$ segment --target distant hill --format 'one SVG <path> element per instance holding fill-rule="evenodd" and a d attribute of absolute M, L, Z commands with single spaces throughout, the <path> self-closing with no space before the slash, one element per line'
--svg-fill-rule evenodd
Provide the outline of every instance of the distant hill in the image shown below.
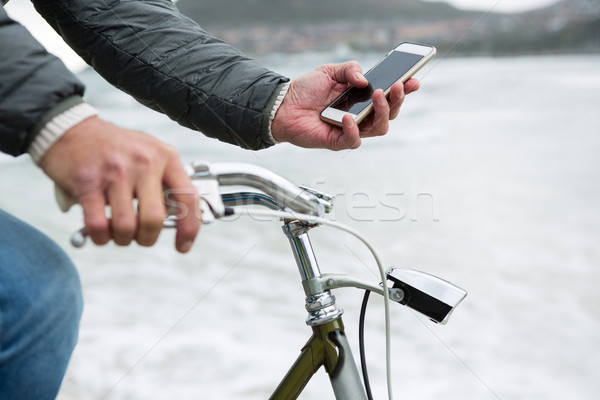
<path fill-rule="evenodd" d="M 452 54 L 513 54 L 559 52 L 600 52 L 600 2 L 596 0 L 565 0 L 539 10 L 516 14 L 489 13 L 459 10 L 446 3 L 411 0 L 238 0 L 201 1 L 195 0 L 178 0 L 179 9 L 212 33 L 249 53 L 290 52 L 313 50 L 328 50 L 341 46 L 362 50 L 384 51 L 397 42 L 408 40 L 432 43 L 442 52 L 452 50 Z"/>
<path fill-rule="evenodd" d="M 496 14 L 490 15 L 472 31 L 473 37 L 461 46 L 461 51 L 485 51 L 493 54 L 518 53 L 557 52 L 600 52 L 600 0 L 564 0 L 545 8 L 518 14 Z"/>
<path fill-rule="evenodd" d="M 379 20 L 383 19 L 387 20 L 395 18 L 404 19 L 433 19 L 454 18 L 464 13 L 446 3 L 434 3 L 417 0 L 281 0 L 225 0 L 213 1 L 179 0 L 177 4 L 180 10 L 194 19 L 202 25 L 209 27 L 224 26 L 254 26 L 260 24 L 282 25 L 337 21 Z"/>

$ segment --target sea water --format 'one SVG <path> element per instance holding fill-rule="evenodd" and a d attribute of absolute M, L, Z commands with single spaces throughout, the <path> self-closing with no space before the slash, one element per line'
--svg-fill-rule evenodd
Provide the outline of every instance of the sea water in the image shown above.
<path fill-rule="evenodd" d="M 284 143 L 260 152 L 245 151 L 184 129 L 106 84 L 89 69 L 79 75 L 88 87 L 86 98 L 108 120 L 130 128 L 147 131 L 176 146 L 185 163 L 193 160 L 246 162 L 266 167 L 292 180 L 336 195 L 336 206 L 329 218 L 353 227 L 368 237 L 386 265 L 410 267 L 440 276 L 470 292 L 445 326 L 436 325 L 402 306 L 392 304 L 392 331 L 393 385 L 396 398 L 433 399 L 596 399 L 600 388 L 600 218 L 600 55 L 499 58 L 437 58 L 419 74 L 421 90 L 409 96 L 386 137 L 365 140 L 359 149 L 352 151 L 303 150 Z M 72 249 L 68 242 L 70 234 L 82 225 L 79 207 L 61 215 L 53 200 L 53 186 L 26 156 L 15 160 L 2 156 L 0 207 L 36 225 L 63 246 L 79 267 L 85 301 L 80 337 L 58 399 L 266 399 L 311 334 L 305 323 L 304 296 L 292 254 L 278 222 L 256 218 L 237 218 L 204 226 L 191 253 L 179 256 L 173 249 L 174 233 L 166 230 L 154 248 L 85 245 L 84 249 Z M 373 257 L 353 238 L 324 226 L 310 233 L 322 272 L 348 273 L 378 282 Z M 367 315 L 367 357 L 375 398 L 385 398 L 385 356 L 382 301 L 372 296 Z M 311 54 L 268 56 L 260 61 L 293 78 L 325 62 L 357 58 L 366 70 L 379 55 Z M 334 293 L 345 310 L 346 333 L 356 350 L 358 310 L 363 293 L 351 288 Z M 321 372 L 308 386 L 302 399 L 334 398 L 325 373 Z"/>

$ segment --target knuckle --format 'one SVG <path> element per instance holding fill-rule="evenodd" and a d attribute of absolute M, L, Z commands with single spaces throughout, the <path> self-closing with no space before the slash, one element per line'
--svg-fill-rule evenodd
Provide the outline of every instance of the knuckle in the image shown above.
<path fill-rule="evenodd" d="M 107 243 L 109 239 L 109 225 L 108 220 L 104 219 L 96 218 L 98 219 L 91 219 L 86 222 L 86 230 L 89 236 L 93 242 L 97 245 L 102 245 Z"/>
<path fill-rule="evenodd" d="M 73 177 L 74 181 L 75 196 L 79 198 L 89 196 L 89 194 L 95 192 L 97 188 L 101 186 L 101 175 L 97 168 L 92 168 L 89 167 L 85 168 L 81 168 L 76 171 L 75 172 Z"/>
<path fill-rule="evenodd" d="M 117 155 L 113 155 L 106 158 L 105 165 L 107 175 L 112 179 L 120 179 L 126 176 L 128 167 L 127 163 L 123 157 Z"/>
<path fill-rule="evenodd" d="M 164 144 L 163 147 L 164 150 L 167 156 L 173 158 L 173 157 L 177 158 L 178 157 L 178 153 L 176 148 L 173 146 L 168 144 Z"/>
<path fill-rule="evenodd" d="M 347 62 L 347 67 L 352 70 L 361 70 L 361 67 L 357 60 L 352 60 Z"/>
<path fill-rule="evenodd" d="M 177 155 L 177 151 L 174 146 L 171 145 L 167 143 L 160 141 L 156 140 L 158 141 L 155 144 L 155 149 L 154 147 L 155 155 L 156 157 L 160 157 L 169 158 L 173 157 Z"/>
<path fill-rule="evenodd" d="M 163 225 L 163 221 L 165 214 L 163 213 L 150 211 L 145 213 L 140 218 L 140 229 L 142 230 L 149 231 L 153 232 L 160 231 Z"/>
<path fill-rule="evenodd" d="M 386 134 L 389 130 L 389 121 L 387 118 L 383 120 L 380 127 L 379 128 L 376 133 L 377 136 L 382 136 Z"/>
<path fill-rule="evenodd" d="M 179 156 L 175 147 L 153 138 L 149 138 L 150 141 L 144 146 L 140 146 L 132 150 L 131 158 L 137 168 L 159 168 L 174 158 Z"/>
<path fill-rule="evenodd" d="M 161 170 L 166 166 L 174 162 L 179 160 L 178 152 L 175 147 L 159 141 L 156 146 L 151 151 L 141 152 L 136 155 L 136 163 L 141 167 L 148 169 Z"/>
<path fill-rule="evenodd" d="M 140 246 L 149 247 L 153 246 L 156 242 L 158 238 L 158 234 L 154 236 L 146 236 L 143 238 L 137 237 L 136 241 Z"/>
<path fill-rule="evenodd" d="M 136 230 L 137 226 L 135 218 L 122 214 L 112 215 L 111 225 L 115 239 L 118 239 L 124 237 L 132 237 Z"/>
<path fill-rule="evenodd" d="M 198 232 L 200 228 L 201 224 L 201 220 L 198 218 L 192 218 L 194 219 L 185 223 L 182 222 L 177 225 L 178 236 L 185 240 L 190 240 L 194 239 Z"/>
<path fill-rule="evenodd" d="M 155 151 L 148 151 L 145 149 L 137 149 L 132 155 L 132 159 L 135 164 L 135 168 L 146 170 L 152 168 L 156 163 L 158 157 Z"/>
<path fill-rule="evenodd" d="M 102 218 L 89 218 L 87 222 L 86 223 L 86 228 L 91 232 L 97 232 L 102 231 L 108 229 L 109 225 L 107 220 Z"/>
<path fill-rule="evenodd" d="M 170 145 L 168 145 L 165 149 L 165 159 L 167 164 L 170 165 L 177 165 L 181 168 L 181 163 L 180 159 L 179 154 L 176 148 Z M 183 168 L 180 169 L 183 171 Z"/>
<path fill-rule="evenodd" d="M 162 224 L 158 225 L 152 225 L 140 226 L 136 239 L 137 243 L 143 246 L 152 246 L 157 240 L 160 234 L 161 228 L 162 228 Z"/>

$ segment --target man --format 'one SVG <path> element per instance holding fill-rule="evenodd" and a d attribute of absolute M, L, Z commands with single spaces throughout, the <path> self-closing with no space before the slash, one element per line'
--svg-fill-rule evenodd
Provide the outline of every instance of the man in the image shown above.
<path fill-rule="evenodd" d="M 195 23 L 181 14 L 169 0 L 137 1 L 95 0 L 33 0 L 36 9 L 78 54 L 112 84 L 130 94 L 143 104 L 166 114 L 178 123 L 224 141 L 255 151 L 284 141 L 304 147 L 321 147 L 335 150 L 359 147 L 361 138 L 386 134 L 389 120 L 397 115 L 405 94 L 419 89 L 417 80 L 393 86 L 388 100 L 380 89 L 374 93 L 374 115 L 358 127 L 348 116 L 340 129 L 319 120 L 319 111 L 350 85 L 365 87 L 367 83 L 356 62 L 323 66 L 293 81 L 268 70 L 230 46 L 210 36 Z M 157 240 L 165 213 L 162 188 L 177 188 L 177 193 L 196 193 L 174 149 L 145 133 L 122 128 L 98 118 L 94 109 L 82 100 L 84 87 L 57 59 L 46 52 L 23 27 L 11 20 L 2 8 L 0 18 L 0 151 L 17 156 L 27 152 L 52 180 L 81 203 L 86 230 L 97 245 L 111 241 L 126 246 L 134 240 L 141 245 L 150 246 Z M 0 399 L 49 399 L 55 397 L 75 343 L 81 309 L 80 285 L 74 267 L 61 250 L 49 239 L 14 217 L 0 211 Z M 180 253 L 189 251 L 200 227 L 200 221 L 191 213 L 178 221 L 175 246 Z M 173 198 L 189 209 L 198 208 L 198 196 L 180 195 Z M 111 207 L 111 220 L 105 214 L 105 206 Z M 138 198 L 138 207 L 134 209 L 132 198 Z"/>

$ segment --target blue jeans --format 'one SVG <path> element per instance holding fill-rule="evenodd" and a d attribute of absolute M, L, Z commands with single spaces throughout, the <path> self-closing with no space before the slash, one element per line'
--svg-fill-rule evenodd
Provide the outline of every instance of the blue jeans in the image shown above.
<path fill-rule="evenodd" d="M 72 352 L 76 343 L 82 307 L 81 286 L 75 268 L 65 253 L 50 239 L 29 225 L 0 210 L 0 400 L 27 399 L 44 400 L 56 397 Z"/>

